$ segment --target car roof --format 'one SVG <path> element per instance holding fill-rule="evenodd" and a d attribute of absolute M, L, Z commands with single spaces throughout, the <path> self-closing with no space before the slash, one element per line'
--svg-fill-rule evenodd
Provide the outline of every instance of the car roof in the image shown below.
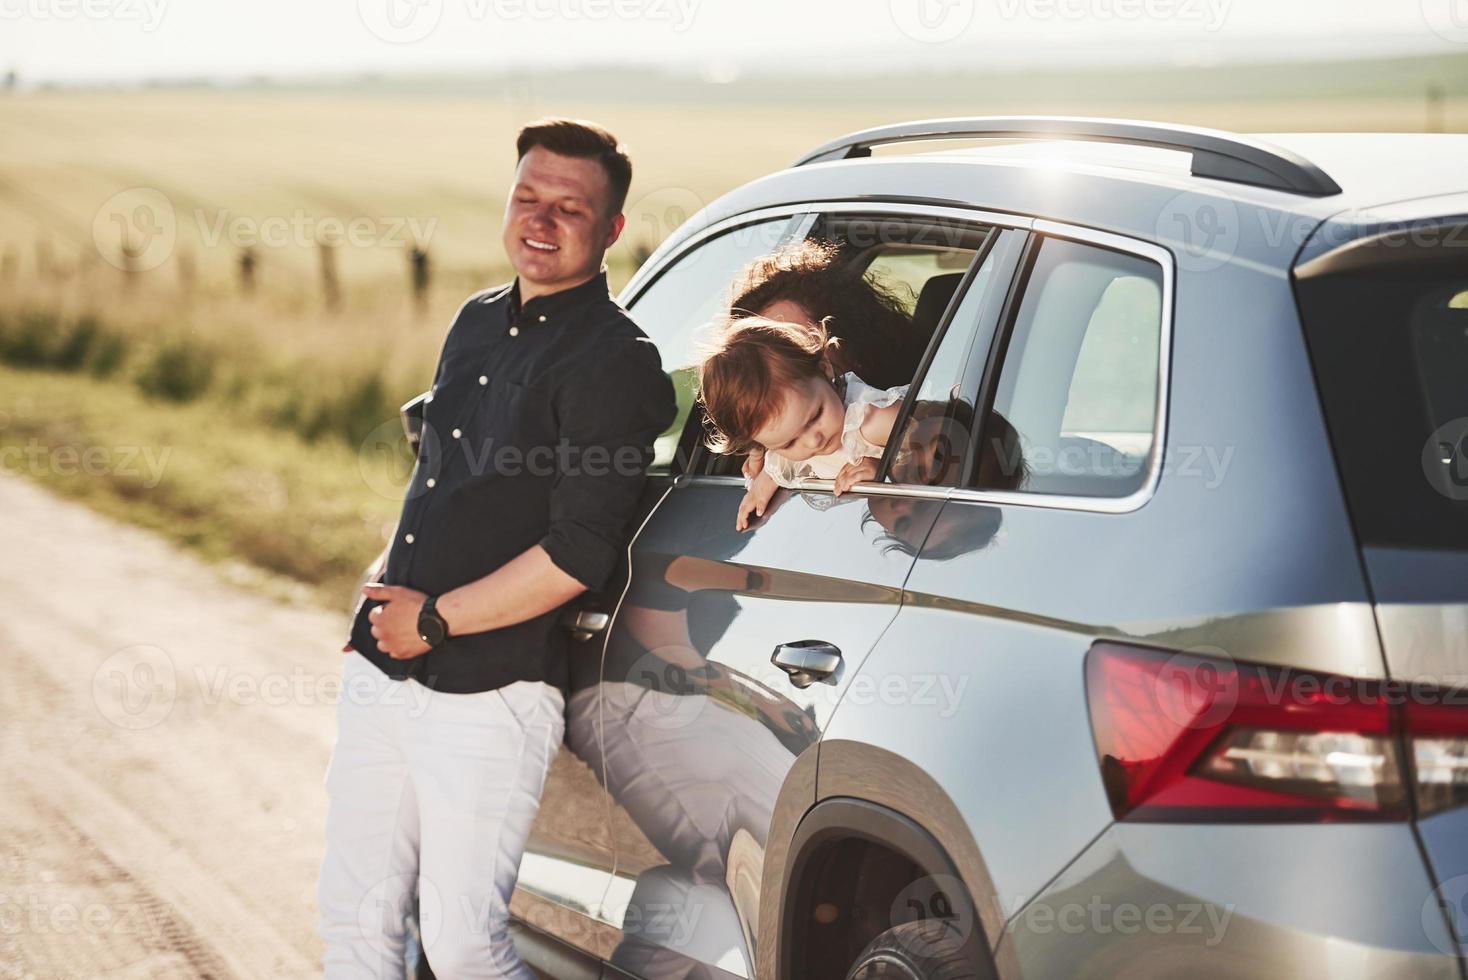
<path fill-rule="evenodd" d="M 1291 151 L 1318 166 L 1341 186 L 1341 194 L 1315 196 L 1192 175 L 1187 153 L 1148 146 L 1064 140 L 1013 141 L 913 153 L 914 144 L 882 148 L 873 156 L 805 164 L 767 175 L 725 194 L 678 230 L 657 252 L 666 254 L 701 229 L 731 216 L 778 205 L 825 202 L 904 201 L 977 208 L 1076 224 L 1179 247 L 1178 232 L 1199 216 L 1226 223 L 1235 214 L 1243 237 L 1235 249 L 1241 259 L 1281 269 L 1291 267 L 1313 230 L 1334 217 L 1343 227 L 1367 231 L 1373 223 L 1360 217 L 1398 202 L 1444 197 L 1443 214 L 1459 206 L 1468 178 L 1458 161 L 1468 158 L 1468 136 L 1450 134 L 1368 133 L 1259 134 L 1251 138 Z M 1413 206 L 1416 211 L 1432 211 L 1431 201 Z"/>
<path fill-rule="evenodd" d="M 1339 183 L 1344 193 L 1339 202 L 1347 208 L 1372 208 L 1403 201 L 1468 192 L 1468 170 L 1463 166 L 1468 157 L 1468 135 L 1417 133 L 1290 133 L 1286 134 L 1257 134 L 1257 138 L 1293 151 L 1318 165 Z"/>

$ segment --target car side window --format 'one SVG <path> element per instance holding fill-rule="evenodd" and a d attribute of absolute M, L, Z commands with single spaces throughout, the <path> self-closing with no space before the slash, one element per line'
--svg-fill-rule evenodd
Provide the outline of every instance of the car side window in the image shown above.
<path fill-rule="evenodd" d="M 976 483 L 980 488 L 1092 497 L 1125 497 L 1144 486 L 1156 432 L 1162 318 L 1162 270 L 1155 262 L 1130 254 L 1056 238 L 1046 238 L 1040 246 L 1009 338 L 984 439 L 1007 425 L 1018 441 L 1000 453 L 1010 465 L 980 468 Z"/>
<path fill-rule="evenodd" d="M 981 313 L 992 300 L 989 294 L 996 264 L 996 255 L 990 251 L 973 274 L 919 382 L 909 392 L 909 405 L 891 460 L 888 478 L 890 482 L 932 486 L 953 486 L 959 482 L 970 446 L 974 412 L 972 394 L 963 383 L 972 360 L 973 346 L 981 329 Z"/>
<path fill-rule="evenodd" d="M 682 254 L 633 300 L 629 308 L 638 325 L 657 345 L 664 369 L 675 386 L 678 411 L 673 424 L 655 441 L 655 456 L 649 472 L 666 475 L 682 468 L 677 457 L 681 439 L 695 400 L 696 364 L 694 349 L 698 331 L 718 316 L 729 284 L 744 264 L 777 248 L 792 225 L 792 217 L 784 216 L 771 220 L 744 225 L 721 234 Z"/>

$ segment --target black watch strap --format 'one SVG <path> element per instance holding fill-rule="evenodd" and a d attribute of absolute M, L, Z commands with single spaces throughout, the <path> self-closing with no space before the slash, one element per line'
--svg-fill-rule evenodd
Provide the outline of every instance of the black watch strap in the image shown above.
<path fill-rule="evenodd" d="M 418 619 L 418 631 L 420 638 L 432 648 L 437 646 L 446 640 L 449 635 L 447 623 L 436 608 L 437 596 L 430 596 L 425 601 L 420 611 Z"/>

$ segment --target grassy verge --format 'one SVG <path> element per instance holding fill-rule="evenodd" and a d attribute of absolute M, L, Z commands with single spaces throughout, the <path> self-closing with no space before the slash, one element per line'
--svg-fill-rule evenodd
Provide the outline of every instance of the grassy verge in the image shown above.
<path fill-rule="evenodd" d="M 24 476 L 114 517 L 149 528 L 211 560 L 244 563 L 303 583 L 303 595 L 338 606 L 346 603 L 362 569 L 376 555 L 398 511 L 407 466 L 389 420 L 381 419 L 380 439 L 369 438 L 361 451 L 339 438 L 309 441 L 292 431 L 271 426 L 211 399 L 179 404 L 147 395 L 136 386 L 85 374 L 0 366 L 0 471 Z"/>

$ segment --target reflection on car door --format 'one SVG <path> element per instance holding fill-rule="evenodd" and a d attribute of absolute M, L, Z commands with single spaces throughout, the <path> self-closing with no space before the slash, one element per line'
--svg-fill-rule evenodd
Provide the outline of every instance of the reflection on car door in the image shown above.
<path fill-rule="evenodd" d="M 749 532 L 734 531 L 735 513 L 745 487 L 738 477 L 692 476 L 672 488 L 654 510 L 631 546 L 631 582 L 610 628 L 601 686 L 602 766 L 610 796 L 617 861 L 604 909 L 622 932 L 612 965 L 640 977 L 753 977 L 764 857 L 775 800 L 796 762 L 815 746 L 858 666 L 897 612 L 914 553 L 940 509 L 942 493 L 910 495 L 899 512 L 882 505 L 889 497 L 781 491 Z M 901 539 L 889 527 L 894 512 L 904 521 Z"/>
<path fill-rule="evenodd" d="M 573 648 L 564 749 L 552 763 L 521 867 L 511 911 L 519 920 L 604 960 L 612 953 L 621 935 L 607 923 L 602 907 L 616 856 L 610 834 L 598 722 L 602 647 L 600 631 L 625 588 L 625 569 L 600 594 L 583 597 L 569 618 L 579 615 L 579 634 L 587 639 Z M 655 445 L 655 458 L 639 510 L 631 524 L 634 531 L 681 472 L 678 445 L 693 404 L 691 358 L 693 333 L 713 316 L 725 286 L 744 263 L 773 249 L 800 225 L 800 215 L 789 215 L 743 224 L 700 244 L 659 269 L 645 288 L 634 283 L 635 298 L 630 307 L 641 328 L 657 343 L 664 367 L 674 381 L 679 405 L 678 418 Z"/>

